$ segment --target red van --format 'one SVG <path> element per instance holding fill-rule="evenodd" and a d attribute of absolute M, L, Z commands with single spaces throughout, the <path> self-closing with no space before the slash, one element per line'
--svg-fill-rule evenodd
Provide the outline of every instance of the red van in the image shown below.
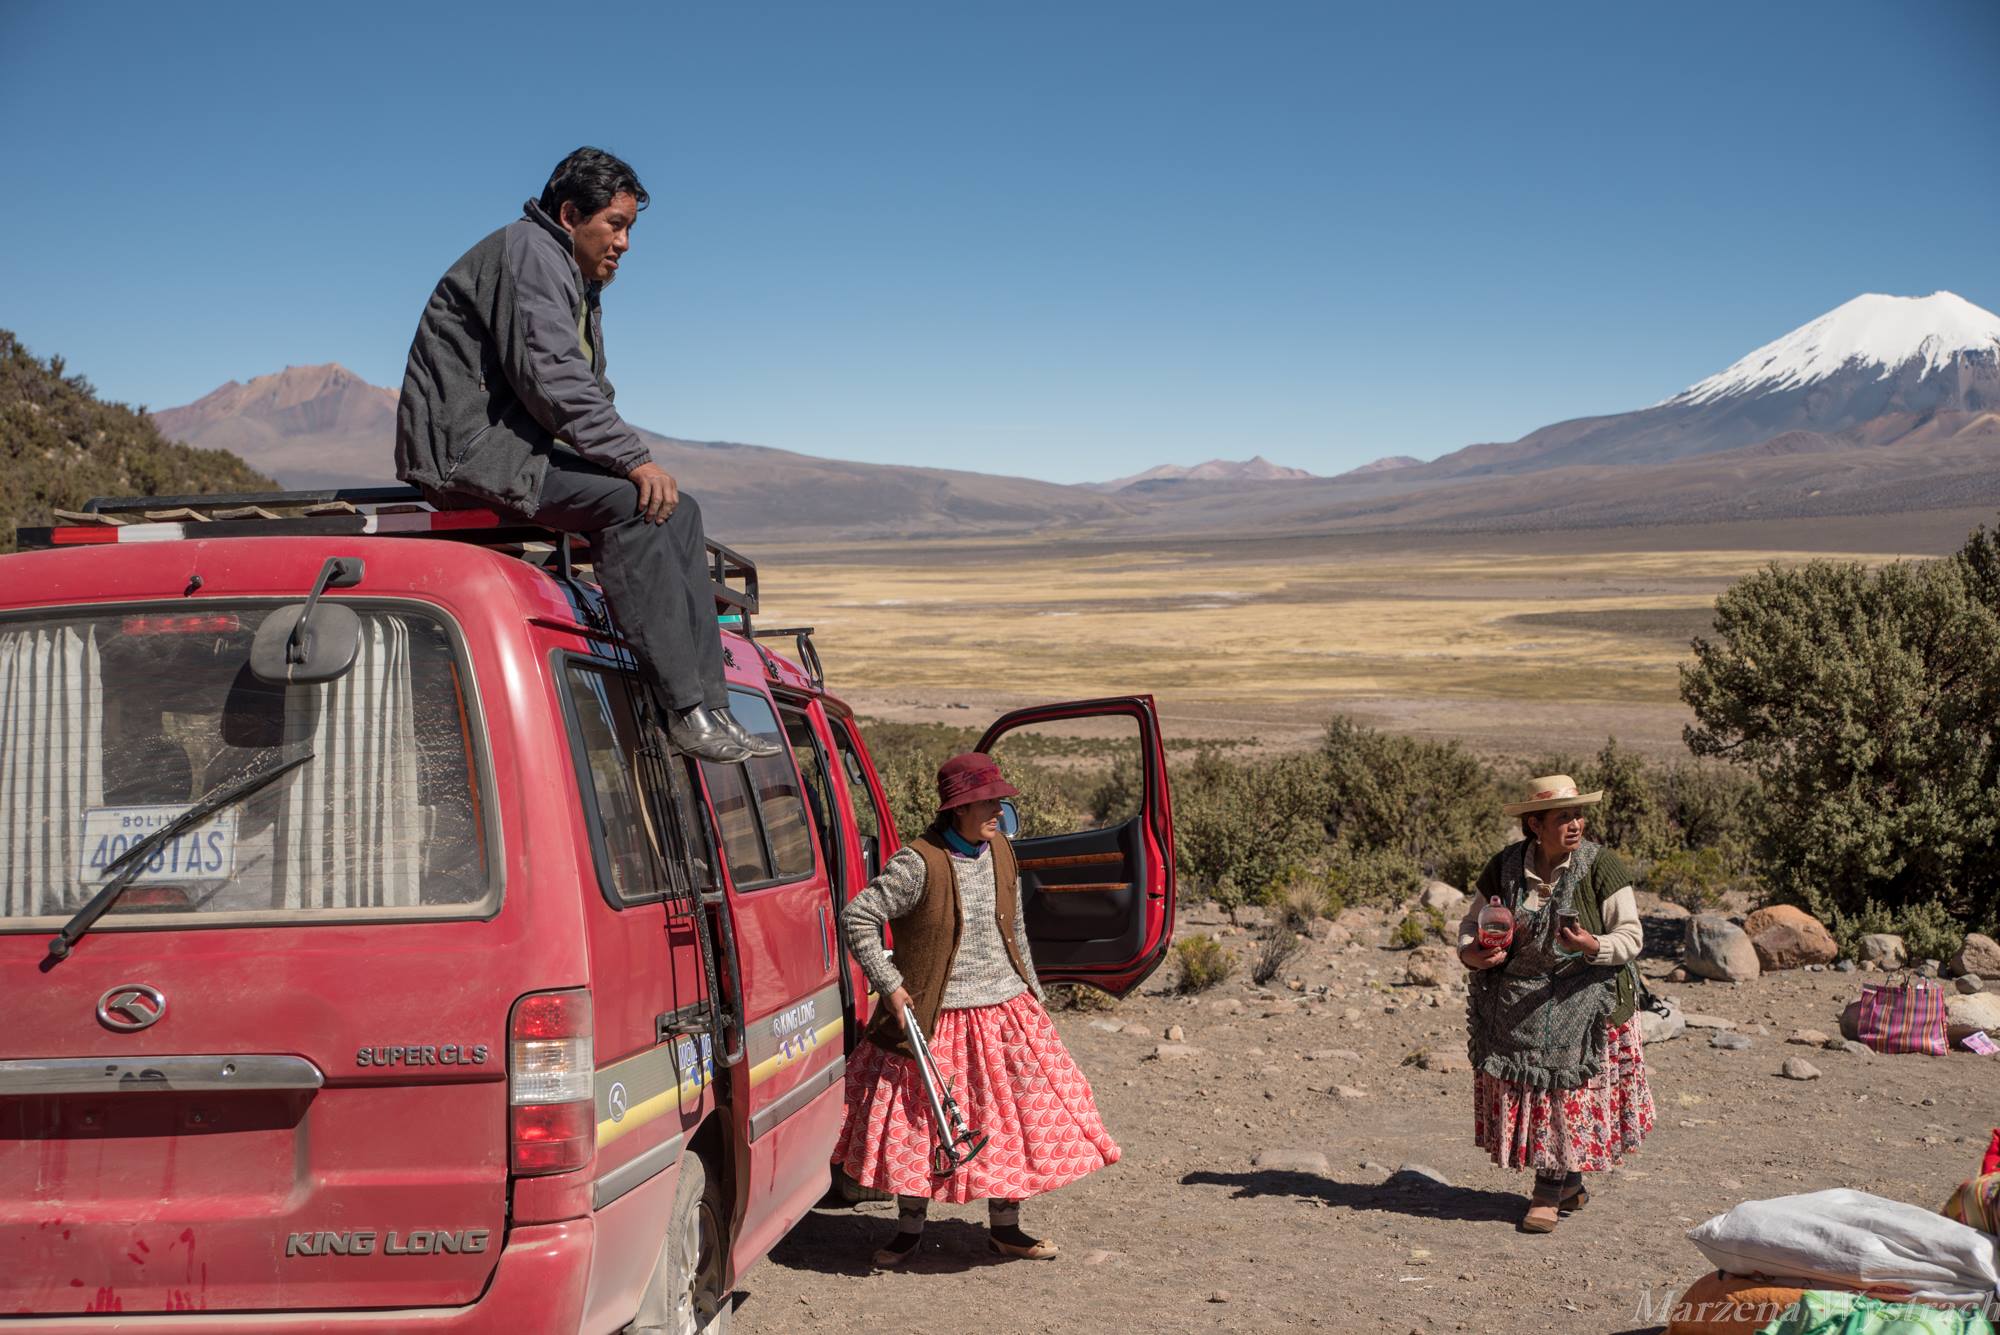
<path fill-rule="evenodd" d="M 827 1191 L 846 1058 L 868 1015 L 867 984 L 846 957 L 834 915 L 897 845 L 898 835 L 854 715 L 824 688 L 810 632 L 759 628 L 756 566 L 720 545 L 711 550 L 736 718 L 787 749 L 740 765 L 702 764 L 672 752 L 577 544 L 485 512 L 435 513 L 400 488 L 344 492 L 98 501 L 0 559 L 0 1251 L 0 1326 L 27 1331 L 689 1331 L 726 1326 L 734 1283 Z M 1129 992 L 1162 960 L 1174 917 L 1173 841 L 1163 749 L 1148 696 L 1022 710 L 995 723 L 981 749 L 1028 725 L 1107 718 L 1136 735 L 1140 792 L 1118 820 L 1020 840 L 1027 919 L 1042 977 Z"/>

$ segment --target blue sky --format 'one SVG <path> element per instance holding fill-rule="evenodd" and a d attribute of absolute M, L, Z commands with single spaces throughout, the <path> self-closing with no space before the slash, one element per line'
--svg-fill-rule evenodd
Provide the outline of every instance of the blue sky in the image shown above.
<path fill-rule="evenodd" d="M 11 206 L 0 212 L 0 320 L 40 355 L 61 354 L 109 396 L 161 408 L 286 365 L 335 361 L 393 387 L 427 290 L 458 253 L 512 217 L 569 148 L 595 142 L 633 161 L 654 197 L 606 309 L 611 371 L 628 418 L 667 434 L 1077 481 L 1252 452 L 1324 473 L 1397 452 L 1425 457 L 1579 415 L 1645 406 L 1864 290 L 1920 296 L 1943 287 L 2000 310 L 1999 5 L 1990 0 L 1723 4 L 941 3 L 385 6 L 59 4 L 0 2 L 0 153 Z"/>

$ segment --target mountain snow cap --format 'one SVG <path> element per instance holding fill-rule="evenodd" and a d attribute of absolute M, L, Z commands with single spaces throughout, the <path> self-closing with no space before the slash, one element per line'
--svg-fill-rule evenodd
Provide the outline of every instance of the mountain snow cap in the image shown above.
<path fill-rule="evenodd" d="M 1941 291 L 1924 298 L 1863 294 L 1757 350 L 1666 402 L 1676 404 L 1700 404 L 1739 394 L 1792 389 L 1826 379 L 1851 363 L 1880 368 L 1877 378 L 1885 378 L 1914 360 L 1924 363 L 1920 377 L 1944 368 L 1956 357 L 1967 351 L 2000 352 L 2000 317 L 1950 292 Z"/>

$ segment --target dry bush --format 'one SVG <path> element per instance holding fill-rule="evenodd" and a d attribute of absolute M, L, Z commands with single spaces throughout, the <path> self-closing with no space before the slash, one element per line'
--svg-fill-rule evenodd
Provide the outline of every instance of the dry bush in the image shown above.
<path fill-rule="evenodd" d="M 1100 989 L 1087 984 L 1057 983 L 1049 986 L 1045 991 L 1045 1008 L 1051 1012 L 1102 1012 L 1114 1010 L 1117 1004 L 1116 999 Z"/>
<path fill-rule="evenodd" d="M 1327 878 L 1300 873 L 1284 881 L 1272 898 L 1272 906 L 1276 921 L 1294 932 L 1308 932 L 1316 921 L 1337 916 L 1344 905 L 1338 892 Z"/>
<path fill-rule="evenodd" d="M 1237 958 L 1213 938 L 1203 933 L 1179 940 L 1174 947 L 1174 959 L 1178 971 L 1175 990 L 1184 994 L 1198 993 L 1222 983 L 1234 974 L 1237 966 Z"/>
<path fill-rule="evenodd" d="M 1297 955 L 1305 944 L 1304 939 L 1281 917 L 1266 928 L 1261 935 L 1251 973 L 1252 981 L 1261 986 L 1267 984 L 1281 972 L 1289 961 Z"/>

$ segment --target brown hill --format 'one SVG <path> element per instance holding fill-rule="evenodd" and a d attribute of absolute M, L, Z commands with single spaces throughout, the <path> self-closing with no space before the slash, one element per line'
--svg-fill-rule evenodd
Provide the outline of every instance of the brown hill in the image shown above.
<path fill-rule="evenodd" d="M 56 509 L 76 510 L 95 495 L 161 495 L 269 490 L 273 483 L 227 453 L 173 443 L 139 410 L 100 399 L 86 378 L 68 373 L 61 357 L 38 360 L 8 331 L 0 330 L 0 552 L 13 551 L 15 528 L 50 524 Z"/>
<path fill-rule="evenodd" d="M 397 392 L 371 385 L 335 362 L 316 366 L 292 367 L 242 383 L 231 381 L 190 405 L 155 412 L 152 417 L 164 434 L 198 447 L 227 449 L 292 488 L 380 484 L 394 481 L 391 453 Z"/>

